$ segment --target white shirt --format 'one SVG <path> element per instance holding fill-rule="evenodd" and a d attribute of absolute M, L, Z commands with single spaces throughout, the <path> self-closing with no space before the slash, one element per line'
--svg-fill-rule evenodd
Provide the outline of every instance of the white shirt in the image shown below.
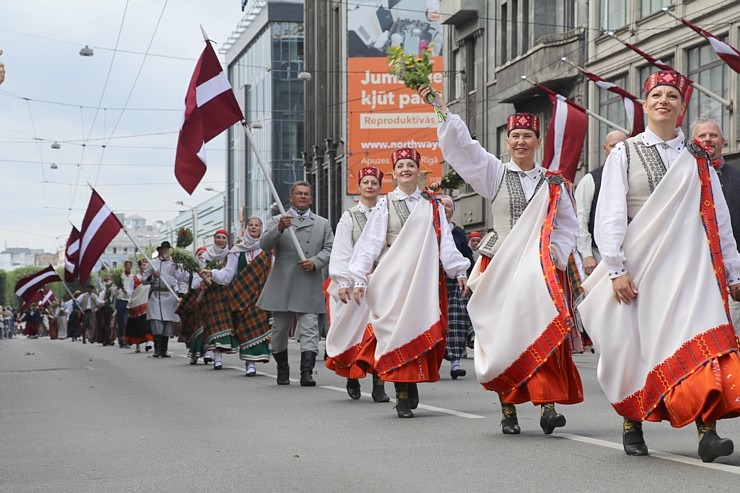
<path fill-rule="evenodd" d="M 589 222 L 595 191 L 595 185 L 592 174 L 588 173 L 581 180 L 576 188 L 574 194 L 576 202 L 579 231 L 577 239 L 577 249 L 582 258 L 594 257 L 593 244 L 592 236 L 589 230 Z"/>
<path fill-rule="evenodd" d="M 446 121 L 438 125 L 438 137 L 444 158 L 466 182 L 480 195 L 490 201 L 494 200 L 508 168 L 518 174 L 526 200 L 530 200 L 535 192 L 541 176 L 546 172 L 537 162 L 532 170 L 525 171 L 511 161 L 505 164 L 494 155 L 488 152 L 476 141 L 471 138 L 469 130 L 459 116 L 448 112 Z M 551 237 L 551 250 L 556 266 L 561 270 L 565 269 L 569 257 L 575 248 L 578 225 L 574 207 L 563 184 L 563 192 L 559 199 Z"/>
<path fill-rule="evenodd" d="M 349 277 L 357 287 L 365 287 L 367 282 L 367 275 L 372 271 L 374 263 L 382 251 L 386 243 L 388 223 L 388 207 L 384 203 L 384 207 L 377 208 L 370 216 L 361 236 L 356 245 L 348 267 Z M 437 212 L 440 218 L 441 231 L 440 248 L 440 260 L 448 278 L 466 278 L 470 263 L 457 249 L 445 216 L 444 207 L 440 204 Z M 421 192 L 418 187 L 412 194 L 408 195 L 397 188 L 394 191 L 397 198 L 405 202 L 411 213 L 420 202 L 428 202 L 421 197 Z"/>
<path fill-rule="evenodd" d="M 355 246 L 352 239 L 354 224 L 353 216 L 348 209 L 343 213 L 337 225 L 329 263 L 329 275 L 333 281 L 337 283 L 340 288 L 349 288 L 351 281 L 348 271 L 349 265 Z M 382 207 L 387 207 L 386 203 L 384 199 L 378 199 L 375 207 L 369 208 L 361 202 L 357 204 L 360 212 L 369 217 L 371 212 Z"/>
<path fill-rule="evenodd" d="M 241 252 L 229 252 L 227 255 L 227 261 L 225 266 L 221 269 L 215 269 L 211 271 L 212 275 L 212 280 L 219 285 L 226 285 L 230 284 L 237 274 L 239 256 Z M 244 252 L 245 254 L 247 263 L 249 263 L 263 251 L 258 246 L 255 250 Z"/>
<path fill-rule="evenodd" d="M 597 209 L 594 234 L 602 257 L 608 268 L 609 277 L 613 279 L 628 273 L 624 265 L 627 258 L 622 248 L 627 226 L 627 194 L 629 190 L 627 174 L 627 159 L 624 142 L 615 147 L 607 158 L 602 177 L 602 182 Z M 732 232 L 729 212 L 716 171 L 710 167 L 710 172 L 722 253 L 725 267 L 725 274 L 729 285 L 740 283 L 740 257 Z M 676 129 L 675 138 L 665 142 L 648 128 L 639 136 L 646 146 L 655 146 L 668 171 L 684 148 L 685 137 L 681 129 Z"/>

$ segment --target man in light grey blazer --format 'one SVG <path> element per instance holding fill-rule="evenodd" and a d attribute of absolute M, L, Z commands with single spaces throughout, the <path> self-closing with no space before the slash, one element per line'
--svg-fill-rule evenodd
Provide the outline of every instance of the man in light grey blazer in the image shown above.
<path fill-rule="evenodd" d="M 277 363 L 277 385 L 289 385 L 288 343 L 289 331 L 294 319 L 301 347 L 300 386 L 316 386 L 312 376 L 319 345 L 318 314 L 325 314 L 325 300 L 322 287 L 323 282 L 322 269 L 328 265 L 334 236 L 328 220 L 313 213 L 310 209 L 312 202 L 312 191 L 309 182 L 300 181 L 292 185 L 289 199 L 292 206 L 285 215 L 275 216 L 268 221 L 260 241 L 261 248 L 266 251 L 274 250 L 275 262 L 257 303 L 260 308 L 273 313 L 273 325 L 271 333 L 271 351 Z M 293 226 L 306 260 L 301 260 L 287 229 Z"/>

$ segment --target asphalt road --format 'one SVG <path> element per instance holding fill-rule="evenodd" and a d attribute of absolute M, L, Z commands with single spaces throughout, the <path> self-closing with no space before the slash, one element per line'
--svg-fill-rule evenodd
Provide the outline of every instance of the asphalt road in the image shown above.
<path fill-rule="evenodd" d="M 317 388 L 303 388 L 298 385 L 299 349 L 291 340 L 291 386 L 276 386 L 274 363 L 258 366 L 259 376 L 245 379 L 243 366 L 236 355 L 227 355 L 220 373 L 205 365 L 189 366 L 183 345 L 170 341 L 170 359 L 156 359 L 133 350 L 56 340 L 0 340 L 0 492 L 193 492 L 435 492 L 456 493 L 481 491 L 548 492 L 645 492 L 740 492 L 740 419 L 720 422 L 719 434 L 736 440 L 738 453 L 706 465 L 697 458 L 696 428 L 671 429 L 667 424 L 646 423 L 645 433 L 651 457 L 627 457 L 621 449 L 621 420 L 608 404 L 596 380 L 596 358 L 593 354 L 576 355 L 586 395 L 584 404 L 558 407 L 568 419 L 567 426 L 546 437 L 539 428 L 539 409 L 529 405 L 518 406 L 522 435 L 504 437 L 499 430 L 500 410 L 496 396 L 475 382 L 472 359 L 462 362 L 469 375 L 452 382 L 446 362 L 441 382 L 420 385 L 421 404 L 413 420 L 397 419 L 392 403 L 376 404 L 369 397 L 371 381 L 363 380 L 363 399 L 354 402 L 347 397 L 343 380 L 317 363 Z"/>

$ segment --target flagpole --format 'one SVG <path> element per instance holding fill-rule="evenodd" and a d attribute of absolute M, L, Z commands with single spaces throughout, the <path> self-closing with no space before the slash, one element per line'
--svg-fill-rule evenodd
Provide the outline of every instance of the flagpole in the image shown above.
<path fill-rule="evenodd" d="M 603 123 L 616 129 L 621 131 L 627 135 L 631 135 L 631 131 L 630 131 L 591 111 L 586 108 L 582 108 L 585 110 L 586 114 L 599 121 Z M 534 86 L 537 85 L 526 77 L 528 76 L 522 76 L 522 79 L 527 82 Z"/>
<path fill-rule="evenodd" d="M 729 109 L 733 108 L 732 107 L 732 103 L 728 100 L 715 93 L 703 86 L 692 80 L 691 85 L 699 91 L 703 93 L 707 96 L 719 102 L 725 106 Z M 624 45 L 626 43 L 621 39 L 613 32 L 610 31 L 606 33 Z M 676 18 L 679 20 L 681 18 Z"/>
<path fill-rule="evenodd" d="M 577 69 L 578 70 L 583 74 L 587 72 L 585 69 L 571 61 L 566 57 L 564 56 L 565 57 L 561 57 L 561 61 L 562 61 L 568 64 L 572 67 Z M 635 101 L 641 103 L 643 102 L 643 100 L 639 98 L 635 98 Z"/>
<path fill-rule="evenodd" d="M 145 251 L 141 249 L 141 248 L 136 242 L 129 234 L 125 227 L 122 229 L 124 233 L 134 245 L 136 249 L 138 249 L 141 253 L 147 260 L 149 264 L 153 266 L 152 260 L 147 256 Z M 164 283 L 167 288 L 175 297 L 179 299 L 179 297 L 177 294 L 169 284 L 164 277 L 160 275 L 159 279 Z"/>
<path fill-rule="evenodd" d="M 263 173 L 263 175 L 270 189 L 274 199 L 282 215 L 286 215 L 287 214 L 272 180 L 258 150 L 252 134 L 245 122 L 241 122 L 248 141 L 255 155 L 257 161 Z M 292 227 L 287 228 L 297 252 L 301 260 L 306 260 L 305 256 L 295 233 L 293 225 Z"/>

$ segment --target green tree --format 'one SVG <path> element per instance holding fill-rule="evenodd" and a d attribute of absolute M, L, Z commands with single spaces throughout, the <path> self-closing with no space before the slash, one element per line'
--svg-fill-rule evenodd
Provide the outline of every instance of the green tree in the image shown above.
<path fill-rule="evenodd" d="M 4 270 L 0 270 L 0 305 L 7 306 L 9 302 L 8 295 L 8 275 Z"/>

